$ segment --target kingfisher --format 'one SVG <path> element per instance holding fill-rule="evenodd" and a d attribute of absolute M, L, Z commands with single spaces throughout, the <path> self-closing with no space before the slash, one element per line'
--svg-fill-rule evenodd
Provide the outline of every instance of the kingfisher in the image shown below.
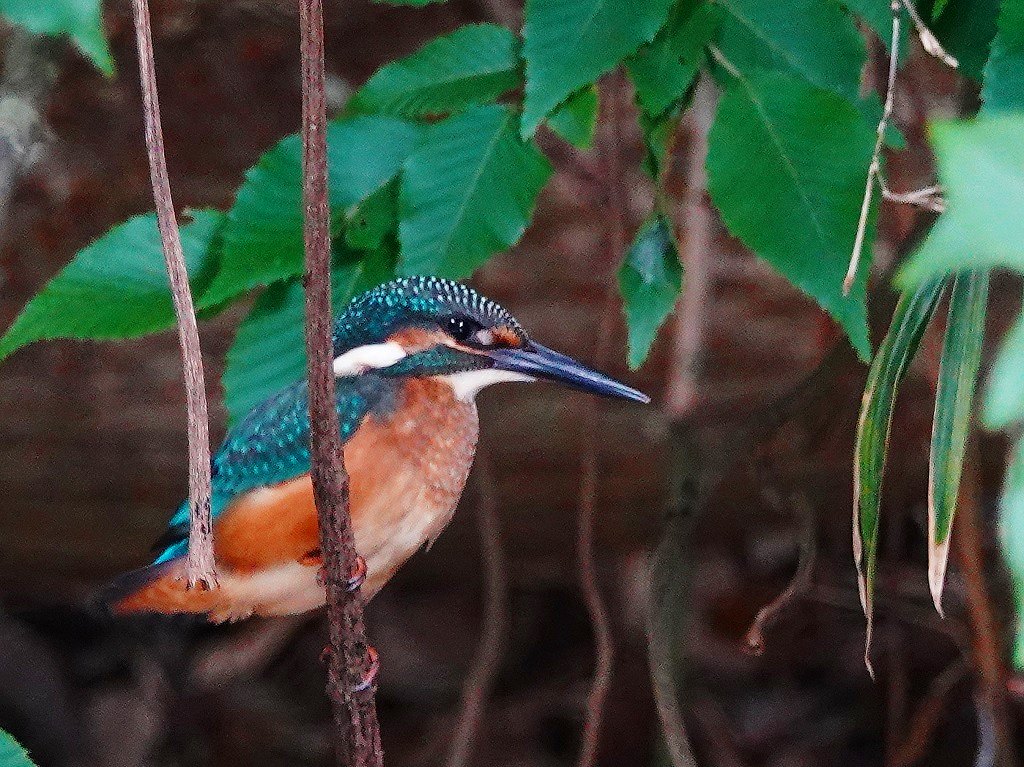
<path fill-rule="evenodd" d="M 333 370 L 336 377 L 335 401 L 344 459 L 350 478 L 350 513 L 361 571 L 357 576 L 366 600 L 370 599 L 418 549 L 433 542 L 452 518 L 472 465 L 478 436 L 477 392 L 490 385 L 505 382 L 553 381 L 583 391 L 645 403 L 651 400 L 644 394 L 532 340 L 510 312 L 461 283 L 436 277 L 415 276 L 393 280 L 355 297 L 333 323 Z M 115 612 L 199 613 L 213 622 L 301 613 L 325 605 L 316 511 L 312 491 L 307 381 L 300 380 L 262 402 L 229 432 L 212 461 L 212 513 L 219 588 L 206 590 L 186 587 L 184 575 L 188 542 L 189 504 L 183 503 L 154 547 L 159 552 L 153 564 L 124 575 L 113 584 L 106 597 Z"/>

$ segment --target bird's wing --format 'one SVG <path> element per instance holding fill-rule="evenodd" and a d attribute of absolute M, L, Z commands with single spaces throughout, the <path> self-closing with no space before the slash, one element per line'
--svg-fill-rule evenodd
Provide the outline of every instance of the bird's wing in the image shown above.
<path fill-rule="evenodd" d="M 212 488 L 211 513 L 216 517 L 236 498 L 253 489 L 281 483 L 308 473 L 310 469 L 308 395 L 307 381 L 302 380 L 274 395 L 252 410 L 227 436 L 212 462 Z M 342 442 L 349 440 L 368 412 L 389 408 L 394 393 L 389 381 L 370 374 L 357 377 L 339 379 L 336 383 L 336 405 Z M 167 530 L 153 547 L 160 552 L 156 562 L 164 562 L 186 552 L 189 521 L 189 505 L 186 500 L 171 519 Z"/>

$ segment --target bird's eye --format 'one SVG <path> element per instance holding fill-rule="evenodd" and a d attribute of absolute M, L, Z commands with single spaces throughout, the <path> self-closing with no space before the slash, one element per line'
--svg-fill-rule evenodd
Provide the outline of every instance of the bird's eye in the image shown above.
<path fill-rule="evenodd" d="M 466 342 L 473 336 L 482 329 L 481 324 L 472 319 L 464 316 L 455 315 L 448 318 L 445 322 L 445 330 L 455 340 L 461 342 Z"/>

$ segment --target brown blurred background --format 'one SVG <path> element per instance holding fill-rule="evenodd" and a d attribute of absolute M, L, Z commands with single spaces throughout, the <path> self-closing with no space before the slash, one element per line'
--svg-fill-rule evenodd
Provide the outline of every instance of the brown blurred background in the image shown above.
<path fill-rule="evenodd" d="M 666 511 L 693 512 L 679 542 L 684 560 L 682 708 L 700 765 L 966 765 L 991 752 L 994 739 L 1010 743 L 1021 711 L 1001 663 L 1009 609 L 991 528 L 1005 448 L 995 436 L 979 436 L 966 482 L 971 499 L 960 514 L 944 622 L 931 609 L 924 566 L 924 496 L 934 376 L 941 337 L 932 331 L 899 401 L 886 486 L 874 683 L 863 666 L 864 621 L 858 604 L 850 546 L 850 461 L 863 368 L 842 351 L 842 339 L 814 306 L 726 235 L 712 214 L 683 206 L 680 221 L 709 240 L 684 256 L 690 281 L 684 310 L 667 324 L 649 362 L 635 375 L 625 370 L 622 321 L 617 321 L 610 370 L 656 396 L 653 407 L 600 404 L 597 565 L 618 648 L 598 763 L 624 766 L 666 764 L 647 668 L 645 628 L 650 556 L 665 528 Z M 19 736 L 43 765 L 326 765 L 330 746 L 320 653 L 325 640 L 320 615 L 212 629 L 184 619 L 108 620 L 89 606 L 89 595 L 114 574 L 140 564 L 186 490 L 184 406 L 176 339 L 167 333 L 124 344 L 45 343 L 20 351 L 0 369 L 0 724 Z M 574 764 L 593 659 L 592 636 L 580 591 L 575 549 L 584 397 L 538 385 L 487 391 L 481 401 L 483 442 L 490 457 L 507 575 L 508 619 L 496 677 L 470 763 L 500 767 Z M 228 207 L 245 169 L 299 122 L 298 23 L 284 0 L 153 1 L 158 75 L 173 192 L 178 207 Z M 133 41 L 127 3 L 110 1 L 106 18 L 119 76 L 108 80 L 63 46 L 44 114 L 52 135 L 39 162 L 17 187 L 0 242 L 0 328 L 6 328 L 26 301 L 83 246 L 129 216 L 152 208 Z M 471 480 L 459 515 L 434 548 L 416 556 L 368 609 L 369 628 L 383 660 L 378 696 L 388 765 L 444 764 L 456 726 L 460 692 L 483 629 L 485 596 L 477 481 Z M 608 257 L 606 203 L 599 152 L 578 154 L 544 136 L 558 173 L 542 196 L 535 222 L 522 244 L 484 268 L 474 284 L 507 306 L 542 342 L 591 360 L 606 289 L 618 265 Z M 492 18 L 492 4 L 458 0 L 420 10 L 329 0 L 328 58 L 335 107 L 377 67 L 464 23 Z M 901 77 L 896 116 L 910 147 L 890 160 L 890 186 L 910 190 L 932 180 L 923 127 L 928 115 L 958 113 L 964 89 L 918 54 Z M 746 653 L 745 635 L 758 610 L 785 590 L 804 550 L 816 555 L 765 637 L 764 655 Z M 875 273 L 882 274 L 920 226 L 918 211 L 885 207 Z M 221 363 L 243 306 L 201 327 L 211 399 L 218 403 Z M 623 142 L 629 215 L 635 227 L 651 206 L 651 192 L 639 170 L 639 137 L 628 127 Z M 997 284 L 992 300 L 993 340 L 1016 309 L 1016 286 Z M 689 193 L 692 137 L 682 136 L 672 186 L 681 200 Z M 679 476 L 695 476 L 701 491 L 693 507 L 674 503 L 671 487 Z M 876 342 L 892 301 L 880 280 L 873 303 Z M 224 412 L 216 406 L 214 434 L 223 434 Z M 826 359 L 809 388 L 797 386 Z M 624 92 L 625 126 L 635 123 Z"/>

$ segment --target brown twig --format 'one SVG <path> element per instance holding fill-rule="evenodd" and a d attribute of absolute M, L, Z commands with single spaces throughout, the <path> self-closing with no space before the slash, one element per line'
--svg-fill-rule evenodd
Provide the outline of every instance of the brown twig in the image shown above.
<path fill-rule="evenodd" d="M 186 577 L 188 586 L 215 587 L 217 583 L 212 534 L 210 501 L 211 495 L 211 469 L 208 416 L 202 357 L 194 308 L 169 183 L 159 109 L 148 0 L 133 0 L 133 7 L 145 123 L 145 136 L 159 230 L 178 326 L 186 392 L 188 420 L 190 516 Z"/>
<path fill-rule="evenodd" d="M 1006 673 L 1003 661 L 1003 651 L 989 590 L 985 580 L 985 564 L 983 552 L 980 488 L 977 450 L 969 444 L 964 466 L 956 520 L 956 534 L 953 539 L 961 573 L 966 589 L 966 606 L 972 629 L 971 638 L 974 664 L 981 681 L 979 693 L 984 709 L 990 712 L 997 750 L 1002 761 L 1012 761 L 1012 738 L 1010 734 L 1010 721 L 1005 702 Z"/>
<path fill-rule="evenodd" d="M 794 493 L 790 500 L 790 505 L 800 520 L 801 524 L 798 565 L 796 571 L 786 588 L 775 598 L 760 609 L 744 637 L 746 645 L 750 652 L 760 656 L 765 650 L 765 633 L 796 598 L 804 594 L 811 585 L 817 551 L 815 536 L 814 513 L 806 496 L 801 493 Z"/>
<path fill-rule="evenodd" d="M 447 763 L 448 767 L 463 767 L 468 763 L 479 729 L 487 699 L 493 688 L 504 649 L 508 618 L 508 601 L 504 554 L 501 540 L 492 463 L 488 453 L 480 447 L 475 458 L 477 484 L 479 496 L 477 507 L 482 556 L 485 568 L 485 601 L 484 628 L 469 675 L 464 683 L 458 724 L 449 749 Z"/>
<path fill-rule="evenodd" d="M 924 757 L 931 742 L 946 704 L 946 698 L 955 686 L 966 677 L 969 669 L 966 660 L 959 659 L 946 668 L 932 683 L 927 694 L 912 715 L 908 731 L 901 744 L 895 749 L 891 761 L 892 767 L 909 767 Z"/>
<path fill-rule="evenodd" d="M 614 658 L 614 648 L 608 611 L 599 588 L 593 541 L 598 471 L 596 433 L 598 409 L 596 400 L 588 399 L 584 407 L 582 437 L 582 458 L 579 494 L 579 517 L 577 535 L 577 552 L 582 590 L 595 636 L 596 668 L 588 697 L 578 767 L 590 767 L 594 762 L 598 746 L 604 706 L 611 681 Z M 622 192 L 622 174 L 619 154 L 621 142 L 619 119 L 619 100 L 618 73 L 614 72 L 605 79 L 602 96 L 605 128 L 601 148 L 605 169 L 608 211 L 607 253 L 609 263 L 613 265 L 622 257 L 625 246 L 626 210 Z M 595 366 L 600 367 L 608 356 L 617 309 L 615 300 L 616 290 L 614 277 L 610 277 L 593 357 Z"/>
<path fill-rule="evenodd" d="M 311 473 L 319 526 L 320 547 L 326 592 L 329 633 L 327 692 L 332 702 L 337 763 L 347 767 L 381 766 L 383 759 L 372 679 L 373 665 L 366 639 L 362 601 L 358 587 L 349 588 L 348 581 L 359 565 L 349 511 L 349 489 L 335 404 L 335 382 L 332 367 L 332 323 L 326 127 L 327 117 L 323 11 L 321 0 L 299 0 L 302 83 L 302 148 L 305 262 L 306 342 L 308 361 Z"/>
<path fill-rule="evenodd" d="M 921 43 L 926 52 L 942 61 L 948 66 L 954 69 L 958 67 L 958 60 L 947 52 L 935 36 L 927 27 L 911 0 L 901 0 L 902 4 L 907 11 L 916 30 Z"/>
<path fill-rule="evenodd" d="M 673 221 L 673 228 L 677 233 L 679 255 L 685 267 L 685 287 L 675 315 L 672 354 L 665 396 L 664 411 L 671 420 L 681 420 L 693 410 L 698 400 L 699 367 L 704 345 L 708 306 L 713 280 L 713 261 L 711 254 L 715 223 L 711 212 L 705 202 L 707 182 L 705 166 L 708 137 L 715 110 L 715 89 L 705 76 L 697 84 L 688 118 L 691 129 L 686 170 L 686 185 L 680 207 L 686 225 Z"/>

